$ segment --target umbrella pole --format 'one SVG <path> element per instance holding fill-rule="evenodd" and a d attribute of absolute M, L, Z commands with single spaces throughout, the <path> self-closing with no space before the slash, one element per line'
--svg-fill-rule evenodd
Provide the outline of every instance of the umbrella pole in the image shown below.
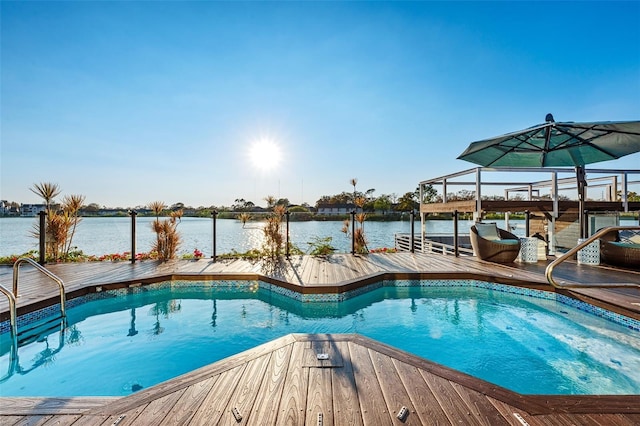
<path fill-rule="evenodd" d="M 586 177 L 584 166 L 576 166 L 576 174 L 578 189 L 578 197 L 579 203 L 578 207 L 579 229 L 579 238 L 586 238 L 586 225 L 584 216 L 584 207 L 585 187 L 587 186 Z"/>

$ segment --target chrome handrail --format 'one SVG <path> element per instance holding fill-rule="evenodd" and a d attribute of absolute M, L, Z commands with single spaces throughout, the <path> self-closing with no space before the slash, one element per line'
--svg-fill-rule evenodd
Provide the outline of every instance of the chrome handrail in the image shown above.
<path fill-rule="evenodd" d="M 24 263 L 28 263 L 44 274 L 48 277 L 55 281 L 58 285 L 60 294 L 60 301 L 61 313 L 62 317 L 66 317 L 66 312 L 65 303 L 66 299 L 64 285 L 63 281 L 58 277 L 54 274 L 49 271 L 32 259 L 27 257 L 24 257 L 17 259 L 13 266 L 13 293 L 16 299 L 18 298 L 18 282 L 19 270 L 20 264 Z"/>
<path fill-rule="evenodd" d="M 0 378 L 0 384 L 14 373 L 18 359 L 17 352 L 18 346 L 17 323 L 17 315 L 16 300 L 14 295 L 10 291 L 0 284 L 0 292 L 6 295 L 9 301 L 10 321 L 11 346 L 9 356 L 9 368 L 8 372 L 4 377 Z"/>
<path fill-rule="evenodd" d="M 9 301 L 10 323 L 10 328 L 12 337 L 17 338 L 17 316 L 16 299 L 14 295 L 8 290 L 0 284 L 0 292 L 6 295 Z"/>
<path fill-rule="evenodd" d="M 598 284 L 573 284 L 561 285 L 556 282 L 552 276 L 554 268 L 575 254 L 581 249 L 608 233 L 613 231 L 628 230 L 640 230 L 640 226 L 613 226 L 601 229 L 591 236 L 552 262 L 546 267 L 545 274 L 547 280 L 553 287 L 561 289 L 572 288 L 609 288 L 632 287 L 640 287 L 640 284 L 632 283 Z"/>

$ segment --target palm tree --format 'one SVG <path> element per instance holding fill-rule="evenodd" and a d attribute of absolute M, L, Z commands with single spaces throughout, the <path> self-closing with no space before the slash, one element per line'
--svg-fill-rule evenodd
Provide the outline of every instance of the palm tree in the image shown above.
<path fill-rule="evenodd" d="M 149 207 L 153 212 L 157 219 L 152 223 L 152 228 L 156 235 L 156 242 L 152 250 L 156 252 L 159 260 L 165 261 L 175 258 L 179 246 L 181 242 L 180 236 L 177 231 L 177 227 L 183 214 L 183 210 L 172 211 L 169 218 L 161 222 L 159 217 L 165 208 L 165 204 L 160 201 L 156 201 L 149 204 Z"/>
<path fill-rule="evenodd" d="M 267 218 L 263 230 L 265 238 L 263 245 L 265 253 L 268 257 L 274 258 L 280 255 L 284 242 L 284 238 L 281 231 L 281 224 L 286 211 L 286 207 L 279 205 L 274 207 L 272 215 Z"/>
<path fill-rule="evenodd" d="M 239 215 L 238 214 L 238 219 L 241 221 L 243 229 L 244 227 L 245 229 L 246 222 L 250 220 L 251 217 L 249 213 L 244 212 Z"/>
<path fill-rule="evenodd" d="M 161 201 L 154 201 L 149 204 L 149 208 L 153 213 L 155 217 L 156 215 L 156 220 L 159 220 L 159 217 L 162 213 L 165 208 L 165 204 Z"/>
<path fill-rule="evenodd" d="M 267 208 L 270 210 L 272 210 L 276 204 L 277 200 L 274 196 L 270 195 L 264 198 L 265 199 L 263 200 L 267 202 Z"/>
<path fill-rule="evenodd" d="M 65 255 L 69 253 L 74 235 L 78 224 L 81 220 L 78 214 L 85 200 L 85 197 L 81 195 L 74 195 L 64 196 L 63 203 L 63 209 L 65 216 L 67 216 L 70 222 L 71 227 L 70 234 L 68 235 L 66 248 L 64 249 Z"/>
<path fill-rule="evenodd" d="M 44 200 L 47 215 L 45 257 L 49 257 L 57 260 L 61 253 L 68 253 L 68 247 L 70 247 L 70 236 L 69 232 L 73 226 L 73 233 L 78 220 L 77 213 L 85 198 L 80 196 L 75 196 L 71 199 L 65 198 L 62 215 L 54 209 L 54 200 L 61 192 L 58 184 L 47 182 L 42 182 L 33 186 L 30 190 Z M 39 231 L 34 230 L 33 235 L 39 237 L 40 235 Z"/>
<path fill-rule="evenodd" d="M 53 203 L 54 198 L 61 193 L 59 185 L 54 183 L 48 182 L 43 182 L 39 184 L 34 184 L 34 187 L 29 189 L 34 193 L 42 198 L 45 202 L 47 213 L 50 213 L 51 207 Z"/>
<path fill-rule="evenodd" d="M 356 196 L 356 186 L 358 182 L 358 179 L 356 178 L 352 178 L 351 180 L 350 178 L 350 183 L 353 187 L 354 188 L 353 195 L 353 200 L 355 204 Z"/>
<path fill-rule="evenodd" d="M 165 207 L 164 202 L 160 201 L 155 201 L 150 203 L 148 207 L 153 213 L 156 218 L 155 222 L 152 224 L 152 228 L 156 234 L 157 239 L 156 242 L 156 248 L 159 249 L 162 245 L 160 240 L 161 238 L 162 227 L 160 223 L 159 218 L 163 211 Z M 158 256 L 161 253 L 158 251 Z"/>

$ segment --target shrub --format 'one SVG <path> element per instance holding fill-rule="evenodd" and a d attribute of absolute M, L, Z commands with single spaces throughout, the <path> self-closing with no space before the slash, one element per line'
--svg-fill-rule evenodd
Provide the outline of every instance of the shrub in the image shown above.
<path fill-rule="evenodd" d="M 332 254 L 336 249 L 331 246 L 332 237 L 327 237 L 323 238 L 315 236 L 312 241 L 307 243 L 310 247 L 309 254 L 315 256 L 324 256 Z"/>
<path fill-rule="evenodd" d="M 177 227 L 183 214 L 183 210 L 179 210 L 170 212 L 170 217 L 161 221 L 159 218 L 165 207 L 163 202 L 157 201 L 150 204 L 150 207 L 157 219 L 152 224 L 152 228 L 156 235 L 156 241 L 153 246 L 152 251 L 156 252 L 160 261 L 167 261 L 176 257 L 177 250 L 181 242 L 180 236 L 177 230 Z"/>

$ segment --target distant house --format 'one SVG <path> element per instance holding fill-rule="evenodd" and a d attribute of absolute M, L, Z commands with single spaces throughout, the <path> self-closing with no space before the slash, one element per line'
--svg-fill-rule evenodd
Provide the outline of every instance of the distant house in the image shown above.
<path fill-rule="evenodd" d="M 19 216 L 20 214 L 18 208 L 14 206 L 16 205 L 13 203 L 11 203 L 6 200 L 0 200 L 0 216 Z M 12 204 L 14 204 L 13 208 Z"/>
<path fill-rule="evenodd" d="M 345 204 L 318 204 L 317 211 L 317 215 L 346 215 L 350 213 L 355 210 L 356 206 L 350 203 Z"/>
<path fill-rule="evenodd" d="M 21 204 L 21 216 L 26 217 L 34 217 L 38 215 L 41 211 L 45 211 L 46 209 L 46 205 L 44 204 Z"/>

